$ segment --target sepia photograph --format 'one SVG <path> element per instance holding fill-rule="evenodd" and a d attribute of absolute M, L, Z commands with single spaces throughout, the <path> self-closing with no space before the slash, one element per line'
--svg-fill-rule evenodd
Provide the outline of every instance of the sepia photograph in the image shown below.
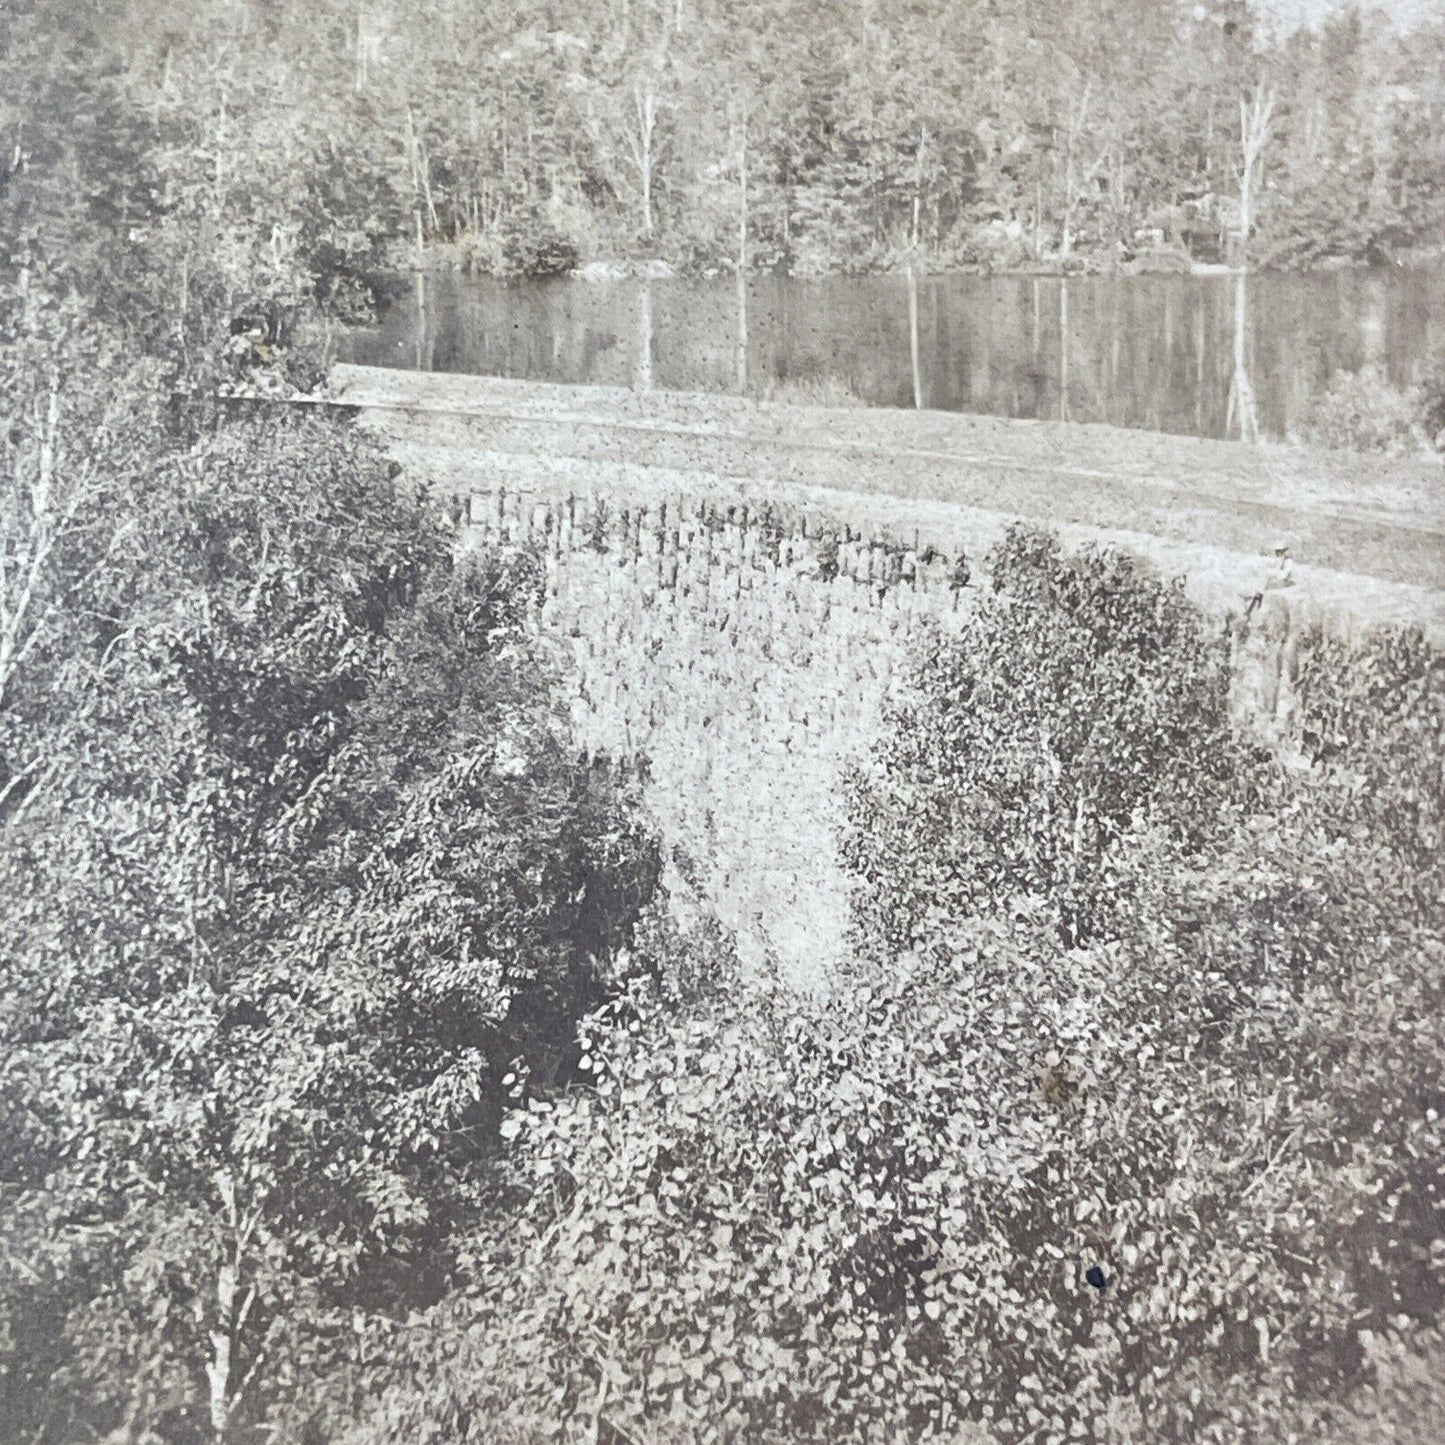
<path fill-rule="evenodd" d="M 0 1445 L 1443 1445 L 1445 1408 L 1445 0 L 0 0 Z"/>

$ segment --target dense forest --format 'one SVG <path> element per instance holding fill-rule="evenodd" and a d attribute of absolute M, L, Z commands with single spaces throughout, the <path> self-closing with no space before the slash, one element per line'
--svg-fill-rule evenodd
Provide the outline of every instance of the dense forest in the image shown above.
<path fill-rule="evenodd" d="M 1014 529 L 986 559 L 949 558 L 950 626 L 919 629 L 869 750 L 838 786 L 849 957 L 815 996 L 741 964 L 736 943 L 642 803 L 648 761 L 580 749 L 554 649 L 539 625 L 548 559 L 528 545 L 476 545 L 432 492 L 345 415 L 228 401 L 217 388 L 307 306 L 362 309 L 400 247 L 465 241 L 526 270 L 572 246 L 711 257 L 746 235 L 751 263 L 875 264 L 912 245 L 936 255 L 992 221 L 1093 248 L 1161 206 L 1228 190 L 1244 100 L 1265 138 L 1255 245 L 1299 258 L 1411 237 L 1438 193 L 1438 30 L 1405 51 L 1360 17 L 1261 50 L 1249 24 L 1141 6 L 1105 25 L 1085 10 L 918 8 L 535 7 L 482 34 L 463 7 L 417 5 L 391 29 L 353 8 L 23 0 L 3 12 L 0 302 L 0 1438 L 40 1445 L 457 1445 L 680 1442 L 1428 1441 L 1442 1438 L 1445 1161 L 1445 657 L 1418 633 L 1292 638 L 1288 716 L 1266 732 L 1238 706 L 1241 652 L 1287 666 L 1271 621 L 1213 618 L 1133 559 Z M 836 537 L 782 534 L 732 560 L 754 590 L 842 587 Z M 654 602 L 617 565 L 617 518 L 585 550 L 634 619 Z M 778 566 L 783 545 L 826 554 L 809 580 Z M 980 108 L 966 136 L 946 96 L 962 85 Z"/>
<path fill-rule="evenodd" d="M 468 554 L 440 507 L 342 419 L 238 420 L 195 403 L 175 409 L 98 329 L 5 296 L 7 417 L 0 624 L 0 1433 L 41 1445 L 189 1445 L 756 1441 L 1111 1441 L 1436 1440 L 1445 1276 L 1441 920 L 1445 659 L 1416 634 L 1380 634 L 1356 650 L 1305 636 L 1286 736 L 1272 741 L 1237 716 L 1233 679 L 1240 638 L 1125 556 L 1065 553 L 1053 539 L 1015 530 L 993 554 L 954 629 L 922 631 L 875 746 L 843 786 L 851 955 L 817 995 L 741 966 L 733 939 L 697 895 L 658 893 L 665 854 L 638 810 L 634 769 L 579 755 L 538 628 L 539 557 L 501 545 Z M 600 512 L 586 550 L 615 572 L 631 527 Z M 795 585 L 759 550 L 753 587 Z"/>
<path fill-rule="evenodd" d="M 1245 0 L 1191 6 L 1167 0 L 1092 7 L 1067 0 L 641 0 L 388 4 L 338 0 L 202 0 L 182 8 L 142 0 L 106 5 L 17 0 L 0 19 L 0 184 L 21 193 L 22 236 L 42 249 L 82 211 L 119 227 L 120 245 L 141 248 L 183 306 L 190 278 L 207 267 L 293 276 L 296 258 L 335 305 L 359 302 L 384 267 L 419 257 L 503 273 L 549 273 L 595 257 L 659 258 L 689 270 L 781 267 L 813 272 L 890 266 L 1109 266 L 1135 258 L 1241 259 L 1280 265 L 1391 257 L 1438 241 L 1445 218 L 1445 22 L 1421 23 L 1404 37 L 1380 11 L 1338 10 L 1316 28 L 1286 33 Z M 36 194 L 34 171 L 49 175 L 62 194 Z"/>

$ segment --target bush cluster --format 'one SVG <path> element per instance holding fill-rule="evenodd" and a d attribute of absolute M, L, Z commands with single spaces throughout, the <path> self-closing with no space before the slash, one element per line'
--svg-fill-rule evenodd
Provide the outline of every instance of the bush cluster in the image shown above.
<path fill-rule="evenodd" d="M 1214 1440 L 1356 1438 L 1344 1399 L 1399 1416 L 1410 1387 L 1411 1334 L 1432 1326 L 1442 1302 L 1442 961 L 1438 848 L 1445 662 L 1417 636 L 1382 637 L 1357 655 L 1317 642 L 1302 672 L 1301 737 L 1313 766 L 1290 772 L 1229 720 L 1228 641 L 1173 588 L 1112 555 L 1065 555 L 1053 540 L 1014 532 L 990 562 L 996 586 L 956 638 L 926 642 L 873 763 L 851 783 L 848 847 L 856 878 L 858 955 L 825 999 L 808 1001 L 744 979 L 681 1014 L 641 982 L 587 1028 L 588 1088 L 516 1099 L 508 1173 L 516 1213 L 473 1237 L 471 1298 L 402 1339 L 373 1383 L 379 1402 L 348 1439 L 381 1440 Z"/>
<path fill-rule="evenodd" d="M 365 1348 L 352 1318 L 405 1313 L 443 1296 L 463 1226 L 486 1207 L 486 1165 L 515 1078 L 553 1087 L 575 1076 L 575 1023 L 607 996 L 597 961 L 624 945 L 659 876 L 659 857 L 618 771 L 577 761 L 533 632 L 540 566 L 524 552 L 459 561 L 440 507 L 348 425 L 307 417 L 170 428 L 146 395 L 41 344 L 8 351 L 0 382 L 15 419 L 5 441 L 6 645 L 0 667 L 0 1193 L 0 1434 L 25 1439 L 234 1440 L 286 1411 Z M 9 587 L 19 565 L 31 580 L 24 597 Z"/>
<path fill-rule="evenodd" d="M 580 260 L 580 253 L 575 241 L 541 216 L 528 213 L 514 219 L 512 227 L 505 236 L 502 257 L 502 274 L 537 278 L 563 276 L 576 268 Z"/>
<path fill-rule="evenodd" d="M 1445 657 L 1418 633 L 1382 633 L 1357 647 L 1301 638 L 1288 766 L 1235 716 L 1230 633 L 1133 560 L 1014 529 L 988 560 L 989 588 L 944 631 L 924 632 L 873 753 L 846 781 L 842 850 L 852 878 L 854 955 L 816 999 L 742 972 L 715 921 L 652 908 L 661 862 L 623 774 L 576 760 L 533 630 L 541 572 L 526 551 L 461 560 L 437 507 L 350 429 L 328 423 L 166 419 L 119 370 L 120 347 L 67 348 L 65 307 L 7 306 L 5 576 L 32 576 L 0 665 L 0 1169 L 0 1420 L 40 1443 L 101 1435 L 154 1445 L 247 1439 L 252 1429 L 299 1441 L 987 1441 L 1340 1439 L 1411 1410 L 1445 1296 L 1445 932 Z M 784 517 L 756 518 L 762 553 L 783 545 Z"/>
<path fill-rule="evenodd" d="M 845 858 L 866 886 L 859 890 L 860 946 L 873 958 L 914 947 L 939 909 L 960 917 L 988 905 L 1050 912 L 1066 945 L 1113 937 L 1130 900 L 1120 844 L 1146 819 L 1173 850 L 1194 844 L 1215 829 L 1222 805 L 1247 795 L 1261 764 L 1232 734 L 1229 721 L 1230 660 L 1219 633 L 1210 633 L 1179 585 L 1140 578 L 1135 560 L 1123 554 L 1091 554 L 1065 561 L 1054 539 L 1015 531 L 992 559 L 993 593 L 968 627 L 966 644 L 935 633 L 914 660 L 914 689 L 894 716 L 870 768 L 852 781 Z"/>
<path fill-rule="evenodd" d="M 1396 455 L 1411 455 L 1434 445 L 1443 423 L 1432 423 L 1430 392 L 1421 388 L 1403 390 L 1394 386 L 1378 366 L 1369 365 L 1356 372 L 1344 371 L 1335 375 L 1325 390 L 1312 400 L 1300 428 L 1301 439 L 1313 445 L 1339 450 Z"/>

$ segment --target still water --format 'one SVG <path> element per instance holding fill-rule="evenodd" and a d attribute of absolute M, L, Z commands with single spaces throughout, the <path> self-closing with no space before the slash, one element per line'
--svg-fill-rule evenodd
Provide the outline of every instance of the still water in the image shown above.
<path fill-rule="evenodd" d="M 766 393 L 789 382 L 845 388 L 866 403 L 1098 422 L 1215 437 L 1286 437 L 1333 372 L 1376 362 L 1400 386 L 1421 380 L 1433 350 L 1445 346 L 1445 266 L 1287 274 L 1089 278 L 975 277 L 753 278 L 742 317 L 735 281 L 630 280 L 506 283 L 447 275 L 421 280 L 373 328 L 347 337 L 342 359 L 399 367 L 643 388 Z"/>

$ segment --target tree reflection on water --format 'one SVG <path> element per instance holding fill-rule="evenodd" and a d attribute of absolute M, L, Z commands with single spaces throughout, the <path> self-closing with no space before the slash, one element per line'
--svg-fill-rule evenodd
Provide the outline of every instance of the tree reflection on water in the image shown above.
<path fill-rule="evenodd" d="M 868 404 L 1105 423 L 1253 442 L 1287 435 L 1335 372 L 1375 362 L 1398 387 L 1415 384 L 1433 348 L 1445 341 L 1445 266 L 1291 274 L 1105 277 L 909 275 L 808 278 L 752 273 L 741 293 L 732 274 L 708 279 L 569 280 L 512 283 L 435 274 L 386 315 L 381 326 L 342 339 L 343 360 L 571 383 L 735 393 L 744 335 L 748 389 L 794 380 L 835 381 Z"/>

